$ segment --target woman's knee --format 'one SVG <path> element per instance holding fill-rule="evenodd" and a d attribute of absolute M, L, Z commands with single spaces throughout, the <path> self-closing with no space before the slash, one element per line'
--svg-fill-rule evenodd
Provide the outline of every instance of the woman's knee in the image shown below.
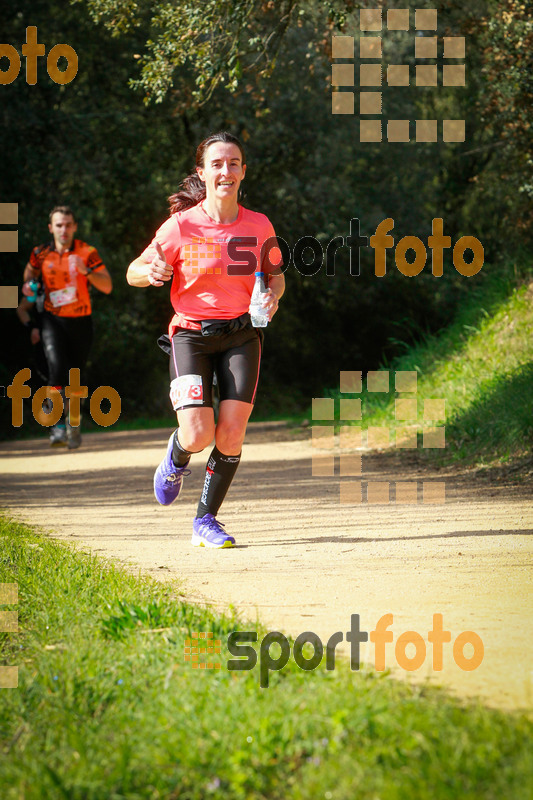
<path fill-rule="evenodd" d="M 178 421 L 179 425 L 178 438 L 180 445 L 186 450 L 193 452 L 199 452 L 209 445 L 213 440 L 215 433 L 215 427 L 212 409 L 186 409 L 178 413 Z M 188 411 L 193 413 L 184 413 Z"/>
<path fill-rule="evenodd" d="M 190 429 L 179 426 L 178 439 L 182 448 L 191 452 L 200 452 L 210 444 L 214 437 L 214 427 L 211 429 L 201 428 L 203 429 Z"/>
<path fill-rule="evenodd" d="M 240 453 L 244 439 L 246 430 L 246 423 L 238 422 L 230 420 L 218 425 L 216 429 L 216 445 L 220 452 L 229 455 L 237 455 Z"/>

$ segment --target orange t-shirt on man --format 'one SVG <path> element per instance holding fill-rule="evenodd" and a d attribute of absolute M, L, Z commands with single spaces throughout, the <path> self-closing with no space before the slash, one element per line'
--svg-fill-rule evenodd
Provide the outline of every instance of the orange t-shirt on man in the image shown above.
<path fill-rule="evenodd" d="M 53 243 L 34 248 L 30 256 L 29 262 L 34 271 L 39 273 L 45 294 L 44 303 L 44 309 L 57 316 L 64 317 L 80 317 L 90 315 L 92 310 L 87 277 L 79 272 L 77 266 L 79 258 L 91 273 L 106 269 L 95 247 L 91 246 L 80 240 L 74 239 L 70 247 L 60 254 Z"/>

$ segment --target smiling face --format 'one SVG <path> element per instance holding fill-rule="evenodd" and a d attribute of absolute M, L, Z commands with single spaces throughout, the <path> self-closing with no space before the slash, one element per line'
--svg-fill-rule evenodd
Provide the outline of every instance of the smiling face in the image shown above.
<path fill-rule="evenodd" d="M 237 202 L 239 186 L 245 175 L 246 166 L 242 164 L 242 155 L 238 146 L 232 143 L 216 142 L 208 147 L 205 153 L 202 167 L 197 167 L 197 171 L 200 178 L 206 185 L 206 193 L 207 199 L 226 200 L 232 199 Z"/>
<path fill-rule="evenodd" d="M 77 229 L 77 225 L 72 216 L 59 212 L 55 212 L 52 217 L 52 221 L 49 225 L 49 230 L 53 235 L 56 249 L 70 249 L 75 233 Z"/>

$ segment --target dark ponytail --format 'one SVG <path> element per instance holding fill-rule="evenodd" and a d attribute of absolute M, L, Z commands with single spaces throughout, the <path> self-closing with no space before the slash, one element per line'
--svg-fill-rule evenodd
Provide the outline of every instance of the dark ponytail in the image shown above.
<path fill-rule="evenodd" d="M 190 174 L 181 182 L 178 192 L 172 195 L 168 198 L 171 214 L 191 207 L 202 201 L 206 196 L 206 191 L 205 184 L 199 177 L 196 171 Z M 196 167 L 204 167 L 205 152 L 210 145 L 214 143 L 219 142 L 230 144 L 234 144 L 239 148 L 242 158 L 242 164 L 245 165 L 245 155 L 243 146 L 238 138 L 227 132 L 223 131 L 209 136 L 201 142 L 196 151 L 196 159 L 195 163 Z"/>
<path fill-rule="evenodd" d="M 178 192 L 170 196 L 168 199 L 170 207 L 170 215 L 182 210 L 184 210 L 197 204 L 203 200 L 206 196 L 205 183 L 201 181 L 197 173 L 193 172 L 181 182 Z"/>

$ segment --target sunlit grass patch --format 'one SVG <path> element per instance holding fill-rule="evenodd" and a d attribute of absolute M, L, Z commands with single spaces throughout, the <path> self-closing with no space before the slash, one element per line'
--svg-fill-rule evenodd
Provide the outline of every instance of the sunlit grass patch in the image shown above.
<path fill-rule="evenodd" d="M 187 800 L 265 798 L 280 800 L 328 797 L 332 800 L 422 798 L 492 798 L 527 799 L 533 771 L 530 745 L 533 726 L 524 715 L 499 713 L 475 703 L 459 703 L 440 690 L 408 685 L 367 669 L 352 673 L 347 663 L 338 662 L 335 671 L 302 671 L 291 660 L 282 671 L 271 673 L 269 689 L 259 688 L 259 668 L 244 672 L 228 671 L 225 641 L 232 630 L 256 630 L 260 641 L 265 632 L 260 626 L 185 603 L 179 585 L 160 584 L 53 541 L 21 524 L 0 521 L 0 583 L 18 583 L 19 633 L 0 633 L 0 663 L 19 666 L 19 689 L 0 690 L 0 774 L 3 798 L 91 800 L 178 798 Z M 197 670 L 184 660 L 184 642 L 197 630 L 210 632 L 222 642 L 220 670 Z"/>

